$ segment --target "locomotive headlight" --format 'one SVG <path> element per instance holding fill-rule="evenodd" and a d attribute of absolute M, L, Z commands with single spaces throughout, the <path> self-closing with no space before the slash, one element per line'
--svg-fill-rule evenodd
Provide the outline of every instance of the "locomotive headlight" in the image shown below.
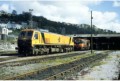
<path fill-rule="evenodd" d="M 21 39 L 24 41 L 28 39 L 25 37 Z"/>

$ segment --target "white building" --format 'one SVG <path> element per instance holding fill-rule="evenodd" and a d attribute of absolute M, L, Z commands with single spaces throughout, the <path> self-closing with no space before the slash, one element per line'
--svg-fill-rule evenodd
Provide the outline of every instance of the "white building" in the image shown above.
<path fill-rule="evenodd" d="M 28 26 L 28 24 L 24 22 L 21 23 L 22 27 L 23 28 L 29 27 Z"/>
<path fill-rule="evenodd" d="M 7 28 L 8 27 L 7 24 L 3 23 L 0 23 L 0 27 L 3 28 Z"/>
<path fill-rule="evenodd" d="M 7 28 L 19 29 L 23 26 L 22 25 L 14 23 L 15 22 L 12 23 L 8 22 L 7 24 Z"/>
<path fill-rule="evenodd" d="M 1 28 L 1 34 L 9 35 L 8 34 L 8 29 L 6 28 Z"/>
<path fill-rule="evenodd" d="M 8 24 L 0 23 L 0 34 L 2 34 L 9 35 L 7 34 L 12 32 L 12 30 L 8 30 Z"/>
<path fill-rule="evenodd" d="M 0 34 L 2 34 L 9 35 L 7 34 L 12 32 L 12 30 L 8 30 L 8 29 L 4 27 L 0 27 Z"/>
<path fill-rule="evenodd" d="M 45 29 L 38 29 L 42 32 L 49 32 L 49 30 Z"/>

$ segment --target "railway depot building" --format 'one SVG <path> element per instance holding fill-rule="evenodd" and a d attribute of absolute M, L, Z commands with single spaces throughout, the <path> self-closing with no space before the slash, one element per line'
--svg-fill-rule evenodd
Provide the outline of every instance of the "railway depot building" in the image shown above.
<path fill-rule="evenodd" d="M 93 40 L 93 50 L 120 50 L 120 34 L 93 34 L 92 38 Z M 71 35 L 72 37 L 77 38 L 85 38 L 90 40 L 91 43 L 91 34 L 78 34 L 76 35 Z"/>

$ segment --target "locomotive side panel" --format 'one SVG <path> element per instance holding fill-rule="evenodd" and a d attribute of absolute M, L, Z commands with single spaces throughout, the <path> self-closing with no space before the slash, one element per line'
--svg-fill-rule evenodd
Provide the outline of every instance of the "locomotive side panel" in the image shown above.
<path fill-rule="evenodd" d="M 45 33 L 47 32 L 44 33 L 45 39 L 45 43 L 48 44 L 61 44 L 60 39 L 61 35 L 52 33 L 47 33 L 49 32 Z"/>
<path fill-rule="evenodd" d="M 27 29 L 23 30 L 20 34 L 21 36 L 18 37 L 18 53 L 27 54 L 25 55 L 30 54 L 35 55 L 40 54 L 49 53 L 53 51 L 54 50 L 56 52 L 65 52 L 72 51 L 74 46 L 73 42 L 71 37 L 66 36 L 58 34 L 46 32 L 42 32 L 32 29 Z M 22 35 L 23 33 L 23 37 Z M 29 42 L 28 40 L 29 38 Z"/>

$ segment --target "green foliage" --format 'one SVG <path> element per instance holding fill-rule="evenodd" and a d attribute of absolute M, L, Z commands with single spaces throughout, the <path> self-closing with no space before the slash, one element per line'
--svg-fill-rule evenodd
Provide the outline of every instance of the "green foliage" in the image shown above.
<path fill-rule="evenodd" d="M 79 24 L 81 25 L 76 24 L 72 24 L 63 22 L 59 22 L 48 20 L 42 16 L 33 16 L 32 19 L 35 23 L 36 26 L 32 26 L 35 28 L 46 29 L 50 31 L 51 32 L 62 34 L 92 34 L 90 33 L 97 34 L 115 34 L 116 32 L 114 31 L 106 30 L 98 28 L 94 25 L 92 27 L 92 31 L 90 25 L 86 24 Z M 30 19 L 30 15 L 31 16 L 29 12 L 24 12 L 21 14 L 16 14 L 18 12 L 14 11 L 15 14 L 8 15 L 6 14 L 1 15 L 0 17 L 1 21 L 7 22 L 9 21 L 21 24 L 21 22 L 25 22 L 25 23 L 29 24 Z M 18 35 L 18 34 L 20 30 L 16 30 L 18 29 L 15 30 L 14 29 L 12 34 Z M 64 28 L 64 32 L 63 30 Z"/>

